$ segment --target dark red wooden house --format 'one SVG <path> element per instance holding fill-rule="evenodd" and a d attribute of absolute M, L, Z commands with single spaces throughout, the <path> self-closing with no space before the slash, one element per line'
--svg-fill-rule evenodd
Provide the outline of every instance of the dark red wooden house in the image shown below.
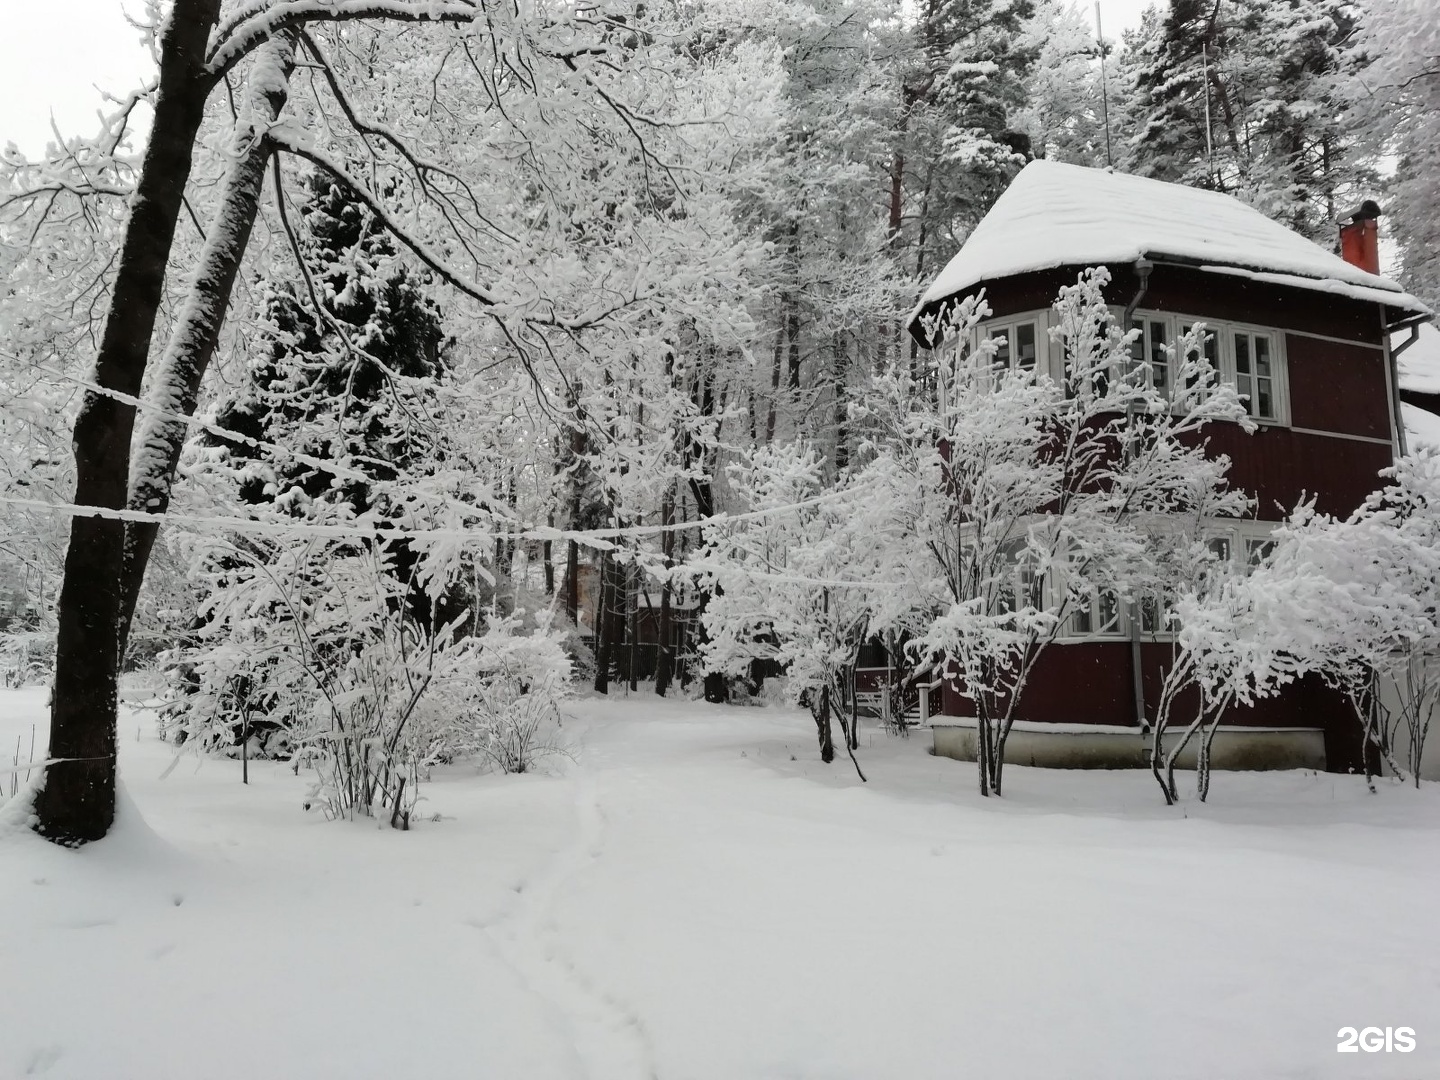
<path fill-rule="evenodd" d="M 1375 205 L 1367 203 L 1341 225 L 1348 262 L 1227 195 L 1101 170 L 1036 160 L 1024 168 L 929 289 L 911 317 L 909 327 L 923 346 L 922 318 L 983 289 L 992 313 L 980 333 L 999 338 L 1003 361 L 1062 373 L 1048 337 L 1050 308 L 1059 290 L 1088 266 L 1107 265 L 1113 277 L 1106 296 L 1120 319 L 1128 313 L 1149 356 L 1200 320 L 1206 324 L 1222 376 L 1237 384 L 1259 429 L 1248 435 L 1238 425 L 1216 424 L 1208 433 L 1210 446 L 1231 458 L 1230 482 L 1256 499 L 1254 520 L 1214 522 L 1213 550 L 1241 564 L 1263 557 L 1271 528 L 1308 493 L 1322 512 L 1345 515 L 1380 483 L 1377 474 L 1405 449 L 1390 332 L 1430 317 L 1429 309 L 1378 273 Z M 1146 717 L 1153 716 L 1173 646 L 1170 634 L 1102 594 L 1042 655 L 1023 695 L 1006 757 L 1020 763 L 1109 766 L 1144 763 Z M 1361 751 L 1357 725 L 1344 701 L 1311 679 L 1255 707 L 1228 712 L 1214 748 L 1217 766 L 1353 768 Z M 973 743 L 964 719 L 969 701 L 947 686 L 935 729 L 937 753 L 964 756 Z"/>

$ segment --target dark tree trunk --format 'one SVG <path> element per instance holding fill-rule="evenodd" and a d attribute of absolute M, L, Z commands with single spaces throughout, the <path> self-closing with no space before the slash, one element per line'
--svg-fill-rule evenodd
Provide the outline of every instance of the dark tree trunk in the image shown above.
<path fill-rule="evenodd" d="M 544 578 L 544 587 L 545 595 L 554 597 L 555 592 L 555 568 L 553 554 L 553 543 L 549 538 L 542 542 L 542 562 Z M 554 515 L 552 511 L 547 517 L 547 523 L 552 529 L 554 526 Z"/>
<path fill-rule="evenodd" d="M 783 317 L 777 330 L 773 353 L 771 377 L 771 391 L 768 404 L 765 434 L 765 441 L 767 445 L 773 442 L 775 432 L 779 392 L 781 382 L 782 358 L 784 354 L 785 321 Z"/>
<path fill-rule="evenodd" d="M 53 758 L 35 802 L 37 832 L 58 843 L 76 845 L 103 837 L 113 823 L 115 809 L 117 676 L 120 663 L 124 526 L 117 518 L 75 516 L 73 520 L 58 611 L 55 682 L 48 757 Z M 152 128 L 128 218 L 93 379 L 100 387 L 133 397 L 140 393 L 175 229 L 191 167 L 193 149 L 213 79 L 205 70 L 204 54 L 208 36 L 218 17 L 219 0 L 175 0 L 161 38 L 160 75 Z M 75 426 L 73 442 L 76 471 L 75 504 L 119 511 L 126 505 L 135 408 L 103 393 L 87 392 Z"/>
<path fill-rule="evenodd" d="M 593 621 L 595 666 L 594 691 L 607 694 L 611 659 L 611 623 L 608 613 L 611 600 L 608 594 L 610 586 L 609 564 L 610 560 L 608 552 L 601 552 L 598 593 Z"/>
<path fill-rule="evenodd" d="M 706 465 L 699 475 L 692 475 L 689 479 L 690 489 L 696 503 L 696 516 L 700 521 L 714 517 L 715 505 L 710 456 L 694 437 L 687 437 L 685 455 L 686 465 L 702 462 Z M 716 406 L 712 373 L 707 366 L 700 371 L 693 389 L 694 399 L 701 417 L 715 416 Z M 707 671 L 704 677 L 704 698 L 709 703 L 723 703 L 728 701 L 728 687 L 724 673 Z M 707 639 L 702 618 L 710 593 L 701 596 L 695 615 L 702 643 Z"/>
<path fill-rule="evenodd" d="M 635 692 L 638 688 L 638 640 L 639 586 L 643 586 L 643 581 L 637 581 L 636 570 L 632 567 L 627 569 L 627 602 L 628 626 L 627 630 L 628 642 L 628 683 L 630 692 Z"/>
<path fill-rule="evenodd" d="M 815 718 L 821 758 L 824 763 L 833 763 L 835 752 L 830 711 L 829 686 L 821 687 L 818 703 L 812 709 L 812 714 Z"/>
<path fill-rule="evenodd" d="M 672 621 L 671 598 L 671 584 L 668 575 L 662 587 L 659 621 L 656 669 L 656 694 L 663 697 L 667 691 L 672 678 L 673 660 L 671 649 Z M 675 499 L 673 489 L 668 488 L 662 499 L 661 518 L 663 527 L 673 525 L 675 520 Z M 674 564 L 674 531 L 668 528 L 662 533 L 661 540 L 665 568 L 670 571 Z"/>
<path fill-rule="evenodd" d="M 152 397 L 170 413 L 193 416 L 203 378 L 215 352 L 228 303 L 255 218 L 272 149 L 263 131 L 281 112 L 288 96 L 288 78 L 293 69 L 297 32 L 287 29 L 263 46 L 258 59 L 278 66 L 286 81 L 267 83 L 265 91 L 248 94 L 249 120 L 236 132 L 219 211 L 210 227 L 189 287 L 188 302 L 173 330 L 155 377 Z M 128 509 L 163 515 L 169 507 L 174 477 L 190 426 L 180 420 L 153 413 L 143 418 L 128 497 Z M 126 522 L 119 646 L 122 656 L 159 524 L 153 521 Z"/>
<path fill-rule="evenodd" d="M 579 628 L 578 553 L 578 542 L 572 539 L 567 542 L 565 585 L 565 601 L 566 613 L 572 625 Z"/>

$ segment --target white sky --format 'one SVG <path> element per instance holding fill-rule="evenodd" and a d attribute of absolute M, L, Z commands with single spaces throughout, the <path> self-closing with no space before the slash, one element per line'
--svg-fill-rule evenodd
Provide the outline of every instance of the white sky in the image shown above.
<path fill-rule="evenodd" d="M 123 11 L 142 19 L 145 13 L 143 0 L 7 0 L 0 0 L 0 145 L 13 141 L 28 156 L 38 156 L 53 137 L 50 126 L 52 114 L 63 136 L 90 135 L 99 129 L 96 114 L 103 104 L 99 88 L 121 95 L 142 83 L 152 70 L 149 54 L 139 46 L 140 33 L 125 22 Z M 1124 28 L 1138 24 L 1140 12 L 1153 0 L 1102 0 L 1102 15 L 1107 38 L 1117 39 Z M 1080 6 L 1093 22 L 1094 2 L 1081 2 Z"/>
<path fill-rule="evenodd" d="M 92 135 L 98 130 L 97 112 L 103 105 L 100 88 L 120 96 L 141 85 L 154 70 L 148 53 L 140 44 L 141 32 L 125 22 L 124 11 L 141 20 L 146 15 L 143 0 L 25 0 L 0 0 L 0 145 L 14 141 L 23 153 L 37 157 L 54 137 L 50 127 L 52 115 L 63 136 Z"/>

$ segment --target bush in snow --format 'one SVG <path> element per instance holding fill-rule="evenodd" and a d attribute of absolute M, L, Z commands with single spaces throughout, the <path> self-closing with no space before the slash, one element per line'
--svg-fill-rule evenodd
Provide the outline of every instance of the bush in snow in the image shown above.
<path fill-rule="evenodd" d="M 317 776 L 308 802 L 335 817 L 380 816 L 404 827 L 418 796 L 417 787 L 431 765 L 473 755 L 485 756 L 507 771 L 523 771 L 556 747 L 557 702 L 567 693 L 570 668 L 558 635 L 544 626 L 523 632 L 520 616 L 493 617 L 479 633 L 471 633 L 470 615 L 431 629 L 406 615 L 411 588 L 389 572 L 379 551 L 340 554 L 328 545 L 303 542 L 268 545 L 237 567 L 229 558 L 207 601 L 191 646 L 172 658 L 175 681 L 167 709 L 169 728 L 203 748 L 253 739 L 258 750 L 262 730 Z"/>
<path fill-rule="evenodd" d="M 1268 559 L 1248 576 L 1229 578 L 1209 592 L 1188 594 L 1176 605 L 1181 624 L 1177 675 L 1195 685 L 1207 706 L 1186 731 L 1209 741 L 1228 703 L 1246 704 L 1275 693 L 1304 674 L 1315 673 L 1347 696 L 1369 751 L 1396 776 L 1417 779 L 1440 687 L 1440 455 L 1425 449 L 1398 461 L 1390 473 L 1392 481 L 1343 521 L 1314 513 L 1312 504 L 1301 505 L 1275 534 L 1275 545 Z M 1173 778 L 1161 779 L 1167 799 L 1175 797 Z"/>

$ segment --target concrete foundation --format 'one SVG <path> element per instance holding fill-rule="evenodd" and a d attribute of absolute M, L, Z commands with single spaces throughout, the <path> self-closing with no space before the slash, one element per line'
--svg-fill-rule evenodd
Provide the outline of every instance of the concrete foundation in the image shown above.
<path fill-rule="evenodd" d="M 1006 763 L 1053 768 L 1149 768 L 1151 737 L 1134 728 L 1093 725 L 1018 723 L 1012 728 L 1005 747 Z M 1326 760 L 1323 732 L 1317 728 L 1268 728 L 1220 726 L 1212 743 L 1212 768 L 1242 770 L 1295 769 L 1325 770 Z M 946 717 L 931 720 L 935 754 L 964 761 L 976 760 L 976 727 L 973 719 Z M 1180 767 L 1193 769 L 1199 740 L 1198 735 L 1178 758 Z M 1167 736 L 1167 746 L 1176 744 L 1184 730 Z"/>

